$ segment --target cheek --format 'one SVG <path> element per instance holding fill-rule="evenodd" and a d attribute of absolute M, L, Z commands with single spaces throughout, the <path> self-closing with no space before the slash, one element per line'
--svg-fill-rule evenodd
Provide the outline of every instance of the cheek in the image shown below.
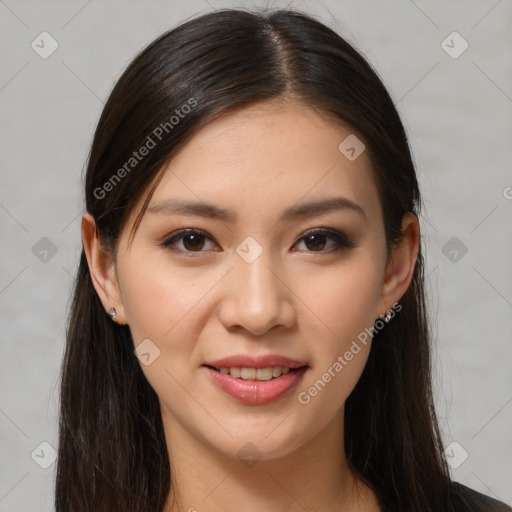
<path fill-rule="evenodd" d="M 304 314 L 312 319 L 323 334 L 315 337 L 319 340 L 318 346 L 326 353 L 332 354 L 334 349 L 340 351 L 368 327 L 373 326 L 375 309 L 379 298 L 379 270 L 368 260 L 360 260 L 348 265 L 343 265 L 331 272 L 322 274 L 318 273 L 308 278 L 302 278 L 295 290 L 303 302 Z"/>
<path fill-rule="evenodd" d="M 177 270 L 154 256 L 145 254 L 126 261 L 119 265 L 118 272 L 124 307 L 135 347 L 144 341 L 144 351 L 150 353 L 150 359 L 147 365 L 141 357 L 141 368 L 146 378 L 164 404 L 171 403 L 174 411 L 186 410 L 190 405 L 190 397 L 183 391 L 180 382 L 190 388 L 189 375 L 192 355 L 194 356 L 195 342 L 198 338 L 202 327 L 200 315 L 203 303 L 201 301 L 219 278 L 211 272 L 198 280 L 197 269 L 181 269 Z M 149 339 L 151 343 L 145 342 Z"/>
<path fill-rule="evenodd" d="M 311 324 L 305 331 L 306 338 L 315 340 L 311 353 L 314 365 L 307 381 L 302 389 L 303 393 L 299 398 L 299 402 L 305 406 L 310 403 L 316 403 L 315 409 L 321 405 L 318 414 L 326 420 L 341 407 L 355 386 L 365 366 L 371 346 L 371 328 L 375 322 L 374 313 L 379 294 L 379 270 L 369 258 L 355 261 L 321 277 L 319 275 L 303 280 L 298 294 L 304 301 L 304 314 L 311 318 Z"/>
<path fill-rule="evenodd" d="M 215 276 L 209 275 L 203 279 L 199 279 L 197 273 L 193 275 L 188 273 L 189 268 L 176 271 L 155 258 L 141 257 L 134 258 L 123 267 L 119 267 L 119 277 L 121 284 L 122 298 L 130 328 L 135 342 L 148 337 L 157 340 L 168 340 L 178 324 L 191 312 L 215 281 Z"/>

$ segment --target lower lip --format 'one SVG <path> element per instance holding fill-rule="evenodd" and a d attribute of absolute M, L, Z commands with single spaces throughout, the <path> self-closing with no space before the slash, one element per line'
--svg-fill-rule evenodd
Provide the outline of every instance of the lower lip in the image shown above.
<path fill-rule="evenodd" d="M 202 366 L 207 370 L 215 384 L 225 393 L 235 399 L 245 404 L 254 405 L 261 405 L 275 400 L 279 398 L 296 386 L 303 376 L 308 367 L 305 366 L 276 378 L 267 381 L 247 380 L 235 378 L 227 374 L 221 373 L 209 367 Z"/>

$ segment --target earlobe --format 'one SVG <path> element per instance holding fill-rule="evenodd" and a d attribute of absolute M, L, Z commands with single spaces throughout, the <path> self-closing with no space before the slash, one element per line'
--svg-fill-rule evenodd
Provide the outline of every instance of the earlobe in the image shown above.
<path fill-rule="evenodd" d="M 126 324 L 125 313 L 117 280 L 115 264 L 112 254 L 103 247 L 97 231 L 94 217 L 87 211 L 82 218 L 82 241 L 87 260 L 92 281 L 96 291 L 102 303 L 106 313 L 118 324 Z M 112 307 L 115 309 L 115 317 L 110 312 Z"/>
<path fill-rule="evenodd" d="M 397 302 L 405 293 L 411 283 L 419 251 L 420 235 L 420 231 L 418 219 L 413 212 L 408 212 L 403 216 L 402 225 L 403 238 L 397 245 L 392 248 L 392 253 L 386 267 L 385 276 L 382 286 L 380 299 L 376 316 L 381 316 Z"/>

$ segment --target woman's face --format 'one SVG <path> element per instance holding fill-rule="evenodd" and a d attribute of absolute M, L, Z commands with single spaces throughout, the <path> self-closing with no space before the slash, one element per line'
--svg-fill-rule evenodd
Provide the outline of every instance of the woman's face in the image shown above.
<path fill-rule="evenodd" d="M 299 448 L 334 422 L 343 423 L 343 405 L 362 373 L 371 345 L 367 329 L 401 297 L 409 282 L 398 285 L 387 262 L 382 212 L 367 153 L 352 138 L 341 144 L 352 133 L 332 124 L 301 103 L 267 103 L 223 116 L 207 125 L 172 160 L 154 194 L 131 246 L 128 242 L 130 228 L 143 201 L 135 209 L 118 243 L 117 272 L 119 294 L 114 303 L 104 302 L 105 308 L 115 305 L 121 322 L 129 324 L 132 335 L 144 373 L 160 399 L 163 421 L 171 439 L 186 432 L 204 444 L 233 458 L 250 441 L 264 460 L 279 457 Z M 239 356 L 247 360 L 218 361 Z M 281 367 L 302 366 L 288 372 Z"/>

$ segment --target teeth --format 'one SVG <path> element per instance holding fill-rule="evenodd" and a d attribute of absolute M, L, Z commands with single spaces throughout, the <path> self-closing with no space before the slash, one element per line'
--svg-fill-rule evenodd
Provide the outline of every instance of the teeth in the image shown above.
<path fill-rule="evenodd" d="M 263 381 L 269 380 L 273 378 L 273 369 L 272 367 L 269 367 L 265 368 L 261 368 L 257 369 L 256 374 L 256 379 L 259 380 L 265 380 Z"/>
<path fill-rule="evenodd" d="M 285 374 L 289 373 L 290 369 L 289 367 L 285 367 L 277 366 L 279 367 L 254 368 L 250 368 L 230 367 L 232 368 L 223 367 L 218 370 L 223 374 L 228 374 L 235 378 L 240 378 L 246 380 L 252 380 L 267 381 Z"/>
<path fill-rule="evenodd" d="M 256 379 L 257 371 L 255 368 L 241 368 L 240 373 L 240 378 L 244 379 L 245 380 L 254 380 Z"/>
<path fill-rule="evenodd" d="M 237 367 L 232 367 L 234 368 L 225 368 L 231 375 L 232 377 L 236 378 L 240 378 L 241 376 L 241 368 Z"/>

